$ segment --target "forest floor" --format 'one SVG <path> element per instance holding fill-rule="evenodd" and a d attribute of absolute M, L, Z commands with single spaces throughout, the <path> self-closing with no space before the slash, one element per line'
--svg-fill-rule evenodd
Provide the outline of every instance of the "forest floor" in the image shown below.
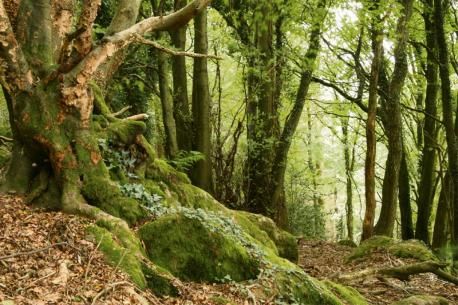
<path fill-rule="evenodd" d="M 350 274 L 370 268 L 376 269 L 390 267 L 395 267 L 419 262 L 413 259 L 402 259 L 392 255 L 385 250 L 374 251 L 370 256 L 347 263 L 347 258 L 354 248 L 340 244 L 322 241 L 309 241 L 303 240 L 300 244 L 300 251 L 299 264 L 308 274 L 319 279 L 326 279 L 335 280 L 335 278 L 344 274 Z M 411 276 L 408 282 L 395 279 L 380 277 L 373 277 L 363 278 L 359 281 L 352 281 L 351 286 L 360 292 L 368 301 L 372 305 L 381 305 L 390 304 L 413 295 L 422 295 L 441 296 L 451 301 L 451 304 L 458 304 L 458 286 L 448 282 L 438 279 L 436 275 L 429 273 Z"/>
<path fill-rule="evenodd" d="M 131 281 L 118 268 L 108 265 L 96 245 L 85 240 L 85 228 L 91 221 L 75 216 L 52 212 L 39 212 L 25 205 L 22 199 L 12 196 L 0 195 L 0 304 L 31 305 L 59 304 L 116 305 L 121 304 L 156 305 L 160 304 L 167 305 L 223 305 L 230 304 L 251 305 L 253 300 L 245 297 L 247 288 L 236 284 L 219 284 L 175 283 L 180 291 L 180 298 L 159 298 L 148 292 L 139 291 Z M 348 247 L 326 242 L 302 241 L 300 245 L 300 265 L 311 275 L 321 279 L 331 278 L 336 274 L 356 271 L 371 267 L 390 266 L 408 263 L 408 261 L 392 257 L 385 253 L 376 253 L 367 260 L 349 264 L 345 263 L 345 258 L 352 250 Z M 374 279 L 358 283 L 355 288 L 366 297 L 371 305 L 388 304 L 412 294 L 426 294 L 443 296 L 458 304 L 458 287 L 439 280 L 430 274 L 414 276 L 408 283 L 393 280 L 385 281 Z M 15 303 L 3 302 L 10 300 Z"/>

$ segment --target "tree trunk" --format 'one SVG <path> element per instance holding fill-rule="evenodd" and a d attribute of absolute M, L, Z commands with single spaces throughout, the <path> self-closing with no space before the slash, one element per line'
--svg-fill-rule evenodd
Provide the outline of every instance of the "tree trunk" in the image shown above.
<path fill-rule="evenodd" d="M 402 128 L 401 105 L 400 99 L 404 83 L 408 70 L 407 57 L 406 50 L 409 33 L 408 28 L 408 23 L 412 14 L 413 8 L 413 0 L 402 0 L 403 7 L 402 16 L 398 19 L 397 32 L 397 44 L 394 51 L 395 65 L 392 77 L 389 86 L 389 90 L 387 98 L 383 100 L 383 121 L 388 142 L 388 154 L 382 191 L 382 206 L 379 219 L 374 229 L 375 234 L 381 235 L 392 236 L 396 217 L 400 167 L 402 159 Z"/>
<path fill-rule="evenodd" d="M 205 158 L 196 163 L 191 172 L 191 177 L 193 184 L 205 190 L 210 193 L 213 193 L 213 179 L 212 170 L 211 147 L 211 125 L 210 118 L 211 102 L 207 63 L 207 58 L 195 58 L 194 61 L 192 105 L 194 133 L 193 140 L 193 150 L 201 152 Z M 205 10 L 196 16 L 194 25 L 195 29 L 195 53 L 208 54 L 207 21 L 207 11 Z"/>
<path fill-rule="evenodd" d="M 346 196 L 347 194 L 346 203 L 346 219 L 347 231 L 348 239 L 354 240 L 354 223 L 353 208 L 353 195 L 352 174 L 353 168 L 350 145 L 348 128 L 349 126 L 349 120 L 349 118 L 342 119 L 342 129 L 344 149 L 345 168 L 346 176 Z"/>
<path fill-rule="evenodd" d="M 377 17 L 373 17 L 371 34 L 373 57 L 372 61 L 369 88 L 369 95 L 366 128 L 366 136 L 367 146 L 365 164 L 365 192 L 366 206 L 362 229 L 362 241 L 369 238 L 373 235 L 373 229 L 375 218 L 376 201 L 375 178 L 376 146 L 376 120 L 378 99 L 377 96 L 377 91 L 379 79 L 382 56 L 383 34 L 379 28 L 380 26 L 380 21 L 378 15 Z M 378 0 L 371 9 L 377 12 L 379 5 Z"/>
<path fill-rule="evenodd" d="M 162 108 L 162 115 L 165 137 L 165 148 L 167 156 L 173 159 L 178 154 L 177 131 L 174 115 L 174 107 L 171 89 L 169 56 L 160 50 L 155 50 L 158 66 L 158 74 L 160 97 Z M 156 37 L 160 38 L 163 35 L 161 34 Z"/>
<path fill-rule="evenodd" d="M 174 111 L 174 115 L 176 126 L 177 141 L 179 150 L 190 151 L 192 148 L 192 137 L 189 136 L 189 132 L 192 126 L 192 119 L 189 107 L 186 59 L 184 56 L 174 56 L 172 59 L 173 91 Z M 185 51 L 186 45 L 186 34 L 187 26 L 184 26 L 176 30 L 170 32 L 172 44 L 176 50 Z M 179 10 L 187 4 L 187 0 L 175 0 L 175 11 Z"/>
<path fill-rule="evenodd" d="M 414 238 L 414 232 L 412 220 L 412 214 L 410 192 L 409 173 L 407 161 L 407 156 L 405 151 L 403 151 L 400 169 L 399 182 L 399 203 L 401 218 L 401 235 L 403 240 L 408 240 Z"/>
<path fill-rule="evenodd" d="M 449 66 L 450 62 L 449 58 L 448 47 L 444 26 L 444 22 L 443 1 L 435 0 L 434 3 L 434 22 L 436 30 L 436 35 L 439 58 L 439 71 L 441 82 L 442 103 L 443 113 L 443 120 L 445 128 L 448 156 L 449 171 L 453 193 L 454 193 L 453 199 L 451 203 L 452 217 L 453 215 L 452 242 L 456 248 L 458 245 L 458 197 L 455 193 L 458 188 L 458 151 L 457 142 L 454 124 L 452 96 Z M 458 259 L 458 251 L 455 249 L 454 258 Z"/>
<path fill-rule="evenodd" d="M 324 21 L 325 11 L 324 2 L 321 2 L 317 9 L 317 14 L 320 14 L 321 18 L 316 18 L 309 40 L 309 46 L 305 57 L 306 69 L 301 75 L 300 84 L 296 96 L 294 106 L 288 116 L 277 146 L 275 152 L 275 157 L 272 169 L 272 179 L 271 206 L 276 208 L 276 221 L 281 227 L 285 227 L 287 223 L 287 217 L 284 192 L 285 175 L 289 150 L 291 145 L 292 140 L 300 121 L 311 82 L 316 60 L 320 51 L 320 40 L 321 28 Z"/>
<path fill-rule="evenodd" d="M 134 223 L 145 215 L 136 200 L 123 196 L 118 186 L 112 181 L 99 147 L 99 139 L 123 147 L 134 145 L 146 160 L 154 159 L 154 152 L 144 138 L 145 124 L 139 121 L 118 119 L 105 112 L 108 108 L 103 102 L 102 90 L 95 83 L 106 83 L 119 63 L 115 57 L 133 42 L 136 34 L 141 36 L 149 32 L 169 29 L 185 23 L 209 3 L 205 0 L 197 0 L 179 12 L 161 17 L 150 17 L 135 25 L 141 1 L 119 1 L 116 12 L 105 38 L 93 45 L 92 30 L 100 1 L 83 1 L 77 10 L 72 1 L 65 1 L 66 6 L 61 6 L 63 1 L 23 0 L 17 12 L 18 20 L 10 20 L 2 1 L 0 5 L 0 56 L 6 64 L 2 74 L 3 85 L 8 93 L 10 118 L 15 140 L 11 166 L 8 170 L 7 177 L 16 177 L 3 186 L 7 189 L 20 192 L 31 191 L 28 199 L 32 200 L 51 193 L 59 204 L 56 208 L 98 219 L 111 217 L 107 213 Z M 102 120 L 93 119 L 92 112 L 95 104 L 100 109 Z M 79 29 L 76 33 L 71 33 L 75 26 Z M 75 19 L 78 24 L 71 24 Z M 108 63 L 111 69 L 105 68 Z"/>
<path fill-rule="evenodd" d="M 425 120 L 423 133 L 424 137 L 423 143 L 424 143 L 421 160 L 421 174 L 419 186 L 418 212 L 415 237 L 420 240 L 424 241 L 428 245 L 430 242 L 429 226 L 433 203 L 434 183 L 435 177 L 437 134 L 436 127 L 437 105 L 437 95 L 439 87 L 438 80 L 437 45 L 433 17 L 433 0 L 429 0 L 425 3 L 424 14 L 423 12 L 425 26 L 427 49 L 427 62 L 426 79 L 427 83 L 425 105 Z"/>
<path fill-rule="evenodd" d="M 439 196 L 439 200 L 437 208 L 433 234 L 432 245 L 432 250 L 438 250 L 446 246 L 448 241 L 448 236 L 450 232 L 450 217 L 449 217 L 452 213 L 451 208 L 450 208 L 453 201 L 453 193 L 450 176 L 449 174 L 446 174 L 445 178 L 443 178 L 441 191 Z"/>

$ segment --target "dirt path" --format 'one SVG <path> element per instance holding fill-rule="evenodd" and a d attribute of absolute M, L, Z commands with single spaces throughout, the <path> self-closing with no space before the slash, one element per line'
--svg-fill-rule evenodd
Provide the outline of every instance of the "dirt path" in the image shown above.
<path fill-rule="evenodd" d="M 367 260 L 347 263 L 346 258 L 352 251 L 351 247 L 323 241 L 301 241 L 300 246 L 300 252 L 299 265 L 312 276 L 322 279 L 333 279 L 336 275 L 355 272 L 369 268 L 375 268 L 399 266 L 405 264 L 414 262 L 409 259 L 400 259 L 385 252 L 379 252 L 373 253 Z M 458 287 L 450 283 L 441 280 L 432 274 L 423 274 L 410 277 L 409 281 L 405 282 L 394 279 L 370 278 L 354 283 L 353 287 L 357 289 L 363 296 L 365 296 L 371 305 L 382 305 L 389 304 L 412 295 L 428 295 L 441 296 L 450 300 L 452 304 L 458 304 Z"/>

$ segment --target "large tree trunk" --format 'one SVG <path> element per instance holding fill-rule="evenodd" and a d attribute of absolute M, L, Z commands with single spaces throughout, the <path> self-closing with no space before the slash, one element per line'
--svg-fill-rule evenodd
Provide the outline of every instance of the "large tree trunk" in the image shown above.
<path fill-rule="evenodd" d="M 433 17 L 433 0 L 429 0 L 425 2 L 424 15 L 424 19 L 426 36 L 427 52 L 427 62 L 426 79 L 427 83 L 425 105 L 425 120 L 423 132 L 424 138 L 424 143 L 421 160 L 421 174 L 419 187 L 418 212 L 415 237 L 429 245 L 430 241 L 429 226 L 433 201 L 434 185 L 435 175 L 437 135 L 436 127 L 437 105 L 437 95 L 439 87 L 438 80 L 437 47 Z"/>
<path fill-rule="evenodd" d="M 458 246 L 458 196 L 456 195 L 458 188 L 458 150 L 455 127 L 454 125 L 452 96 L 449 66 L 450 62 L 449 58 L 448 47 L 444 26 L 444 22 L 443 1 L 439 0 L 434 0 L 434 20 L 436 31 L 436 35 L 439 57 L 439 71 L 441 82 L 442 103 L 443 111 L 443 118 L 445 129 L 447 144 L 449 171 L 453 193 L 453 199 L 451 203 L 452 214 L 453 216 L 452 240 L 455 247 Z M 458 252 L 457 250 L 455 250 L 454 257 L 456 261 L 458 257 Z"/>
<path fill-rule="evenodd" d="M 201 152 L 205 158 L 196 163 L 191 172 L 191 177 L 193 184 L 205 190 L 210 193 L 214 193 L 213 186 L 212 162 L 211 155 L 211 124 L 210 119 L 211 101 L 207 62 L 207 58 L 194 58 L 194 72 L 192 100 L 193 124 L 193 129 L 194 133 L 193 140 L 193 150 Z M 205 10 L 196 16 L 194 25 L 195 29 L 195 53 L 208 54 L 207 22 L 207 11 Z"/>
<path fill-rule="evenodd" d="M 399 174 L 402 158 L 402 128 L 401 105 L 401 95 L 404 83 L 408 70 L 406 48 L 409 34 L 408 25 L 413 9 L 413 0 L 404 0 L 402 13 L 398 20 L 397 31 L 397 43 L 394 51 L 395 65 L 392 77 L 389 86 L 388 96 L 384 99 L 383 108 L 383 116 L 382 120 L 385 128 L 386 135 L 388 139 L 388 154 L 382 191 L 382 206 L 379 219 L 374 229 L 375 234 L 382 235 L 392 236 L 396 217 L 398 193 Z"/>
<path fill-rule="evenodd" d="M 116 55 L 132 43 L 138 35 L 157 30 L 165 30 L 185 23 L 206 6 L 209 1 L 197 0 L 181 11 L 162 17 L 152 17 L 135 24 L 141 1 L 119 1 L 116 13 L 106 37 L 94 46 L 92 39 L 92 27 L 101 1 L 83 1 L 80 11 L 73 7 L 73 1 L 23 0 L 17 13 L 17 19 L 10 19 L 2 1 L 0 5 L 0 56 L 7 64 L 1 75 L 8 96 L 11 122 L 14 133 L 15 147 L 7 177 L 19 177 L 9 180 L 4 188 L 19 192 L 30 191 L 29 199 L 34 200 L 50 192 L 58 199 L 59 208 L 70 213 L 81 213 L 97 219 L 104 213 L 90 205 L 94 205 L 115 216 L 119 216 L 133 223 L 145 214 L 135 200 L 124 197 L 116 184 L 112 182 L 99 147 L 99 139 L 111 141 L 122 147 L 135 145 L 144 157 L 150 160 L 155 155 L 142 135 L 145 130 L 145 123 L 132 120 L 121 120 L 111 116 L 103 102 L 102 92 L 95 82 L 105 83 L 118 64 Z M 95 104 L 101 114 L 96 118 L 91 115 Z M 75 26 L 79 29 L 76 33 L 70 33 Z M 72 24 L 75 19 L 78 24 Z"/>

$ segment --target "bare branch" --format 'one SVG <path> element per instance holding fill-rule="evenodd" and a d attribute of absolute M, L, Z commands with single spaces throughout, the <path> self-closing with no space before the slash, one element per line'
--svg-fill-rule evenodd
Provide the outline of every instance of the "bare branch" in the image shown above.
<path fill-rule="evenodd" d="M 180 51 L 169 48 L 166 47 L 154 41 L 146 39 L 139 35 L 135 35 L 135 40 L 136 42 L 151 46 L 156 49 L 165 53 L 175 56 L 183 56 L 195 58 L 208 58 L 218 60 L 223 60 L 223 58 L 218 56 L 213 55 L 196 53 L 192 52 Z"/>

